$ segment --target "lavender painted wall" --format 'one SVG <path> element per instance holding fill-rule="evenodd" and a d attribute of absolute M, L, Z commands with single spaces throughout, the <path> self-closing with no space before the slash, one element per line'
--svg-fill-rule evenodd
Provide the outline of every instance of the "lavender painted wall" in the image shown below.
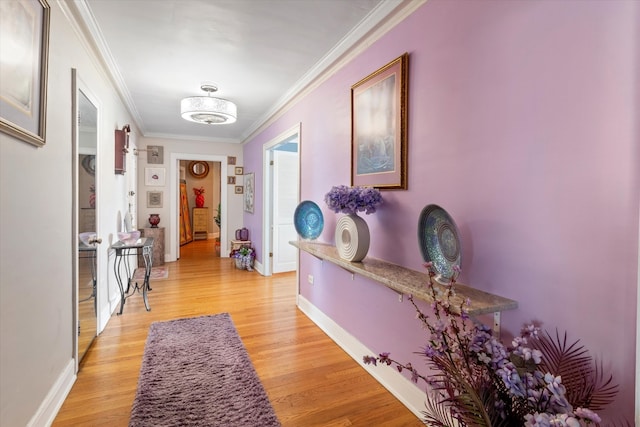
<path fill-rule="evenodd" d="M 429 203 L 438 203 L 451 213 L 460 228 L 463 247 L 462 282 L 519 301 L 519 309 L 503 314 L 503 333 L 516 334 L 523 323 L 534 319 L 549 329 L 566 330 L 605 362 L 621 385 L 620 396 L 608 413 L 634 418 L 634 391 L 640 161 L 640 3 L 633 1 L 601 2 L 523 2 L 489 1 L 467 2 L 431 0 L 306 97 L 244 147 L 245 171 L 256 171 L 256 215 L 245 214 L 244 222 L 260 249 L 262 194 L 262 144 L 301 121 L 301 198 L 317 201 L 325 216 L 325 230 L 318 240 L 332 243 L 336 217 L 321 200 L 332 185 L 350 183 L 350 85 L 406 51 L 410 53 L 409 148 L 409 190 L 384 192 L 385 204 L 377 213 L 366 217 L 372 236 L 371 256 L 419 270 L 422 262 L 415 233 L 420 210 Z M 302 252 L 300 259 L 300 278 L 315 275 L 315 285 L 301 281 L 299 293 L 375 352 L 390 350 L 397 358 L 422 363 L 413 354 L 424 342 L 409 303 L 398 303 L 396 294 L 374 282 L 355 276 Z"/>

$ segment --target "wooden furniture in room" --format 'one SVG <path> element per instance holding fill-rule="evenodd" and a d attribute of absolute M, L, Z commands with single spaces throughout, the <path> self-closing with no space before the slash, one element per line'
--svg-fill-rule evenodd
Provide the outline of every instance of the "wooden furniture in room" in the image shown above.
<path fill-rule="evenodd" d="M 148 227 L 150 228 L 142 228 L 139 230 L 141 233 L 141 237 L 151 237 L 154 239 L 154 243 L 152 253 L 152 267 L 161 266 L 165 264 L 165 227 L 158 227 L 154 228 Z M 144 266 L 144 260 L 141 254 L 139 254 L 138 261 L 138 266 L 140 267 Z"/>
<path fill-rule="evenodd" d="M 232 251 L 238 249 L 239 249 L 244 246 L 250 247 L 251 245 L 251 240 L 241 241 L 243 240 L 231 240 L 230 243 L 230 250 Z"/>
<path fill-rule="evenodd" d="M 199 208 L 193 207 L 193 236 L 194 240 L 206 240 L 208 237 L 208 228 L 209 212 L 209 208 L 205 207 Z"/>
<path fill-rule="evenodd" d="M 183 245 L 193 240 L 193 231 L 191 225 L 191 221 L 187 193 L 186 181 L 181 180 L 180 185 L 180 245 Z"/>

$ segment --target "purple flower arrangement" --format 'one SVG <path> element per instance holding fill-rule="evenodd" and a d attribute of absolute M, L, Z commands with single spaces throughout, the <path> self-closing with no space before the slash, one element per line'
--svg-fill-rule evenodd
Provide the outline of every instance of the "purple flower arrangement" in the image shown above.
<path fill-rule="evenodd" d="M 254 248 L 249 246 L 243 246 L 237 249 L 233 249 L 230 253 L 230 258 L 235 258 L 236 262 L 236 266 L 241 269 L 246 269 L 252 271 L 255 258 L 256 257 Z"/>
<path fill-rule="evenodd" d="M 596 413 L 614 400 L 619 388 L 612 381 L 612 377 L 604 374 L 601 363 L 594 362 L 583 347 L 556 332 L 554 336 L 533 325 L 526 325 L 519 336 L 514 338 L 510 346 L 503 345 L 484 324 L 470 322 L 468 313 L 469 299 L 455 308 L 452 298 L 455 294 L 455 277 L 445 286 L 435 282 L 435 272 L 431 263 L 427 263 L 430 281 L 427 285 L 434 301 L 431 305 L 432 312 L 426 315 L 415 303 L 413 297 L 409 297 L 426 332 L 426 344 L 419 352 L 425 359 L 432 375 L 424 376 L 409 363 L 403 364 L 391 358 L 387 352 L 374 356 L 364 356 L 364 364 L 395 366 L 400 371 L 409 371 L 414 382 L 423 381 L 428 385 L 424 424 L 443 427 L 456 426 L 515 426 L 536 427 L 601 425 L 600 416 Z"/>
<path fill-rule="evenodd" d="M 375 213 L 377 209 L 383 202 L 383 200 L 379 190 L 368 187 L 352 187 L 343 185 L 333 186 L 329 192 L 325 196 L 325 201 L 328 207 L 336 213 L 355 214 L 359 212 L 365 212 L 365 214 Z"/>

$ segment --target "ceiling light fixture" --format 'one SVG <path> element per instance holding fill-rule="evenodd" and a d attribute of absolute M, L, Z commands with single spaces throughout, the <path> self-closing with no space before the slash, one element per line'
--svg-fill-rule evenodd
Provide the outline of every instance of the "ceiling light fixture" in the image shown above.
<path fill-rule="evenodd" d="M 197 96 L 184 98 L 181 102 L 181 115 L 183 119 L 194 122 L 213 125 L 218 124 L 230 124 L 235 122 L 237 118 L 237 107 L 233 102 L 220 98 L 212 97 L 211 93 L 218 91 L 218 87 L 212 84 L 204 84 L 200 87 L 203 91 L 207 92 L 207 96 Z"/>

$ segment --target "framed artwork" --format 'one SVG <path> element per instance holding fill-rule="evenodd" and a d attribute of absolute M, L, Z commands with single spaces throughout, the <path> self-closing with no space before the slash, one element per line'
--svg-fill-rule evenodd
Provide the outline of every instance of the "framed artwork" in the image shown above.
<path fill-rule="evenodd" d="M 150 208 L 162 208 L 163 206 L 163 192 L 161 191 L 147 191 L 147 207 Z"/>
<path fill-rule="evenodd" d="M 48 55 L 50 16 L 50 7 L 46 0 L 21 0 L 19 1 L 0 1 L 0 40 L 7 40 L 2 45 L 4 51 L 0 55 L 0 130 L 23 141 L 40 147 L 45 145 Z M 10 46 L 11 52 L 6 51 Z"/>
<path fill-rule="evenodd" d="M 235 194 L 243 194 L 243 186 L 241 186 L 237 185 L 236 187 L 235 185 Z"/>
<path fill-rule="evenodd" d="M 147 146 L 147 164 L 164 164 L 164 150 L 163 146 L 149 145 L 151 146 Z"/>
<path fill-rule="evenodd" d="M 228 165 L 235 165 L 236 163 L 236 157 L 234 156 L 228 156 Z"/>
<path fill-rule="evenodd" d="M 165 168 L 145 168 L 145 186 L 165 186 Z"/>
<path fill-rule="evenodd" d="M 405 53 L 353 85 L 351 89 L 352 141 L 352 160 L 351 185 L 391 189 L 407 189 L 407 132 L 408 98 L 408 53 Z"/>
<path fill-rule="evenodd" d="M 251 213 L 254 213 L 254 194 L 255 178 L 254 173 L 249 173 L 244 176 L 244 211 Z"/>
<path fill-rule="evenodd" d="M 235 175 L 243 175 L 244 171 L 243 173 L 243 167 L 239 166 L 241 167 L 235 167 Z"/>
<path fill-rule="evenodd" d="M 235 185 L 236 181 L 236 177 L 234 176 L 228 176 L 227 179 L 229 185 Z"/>

